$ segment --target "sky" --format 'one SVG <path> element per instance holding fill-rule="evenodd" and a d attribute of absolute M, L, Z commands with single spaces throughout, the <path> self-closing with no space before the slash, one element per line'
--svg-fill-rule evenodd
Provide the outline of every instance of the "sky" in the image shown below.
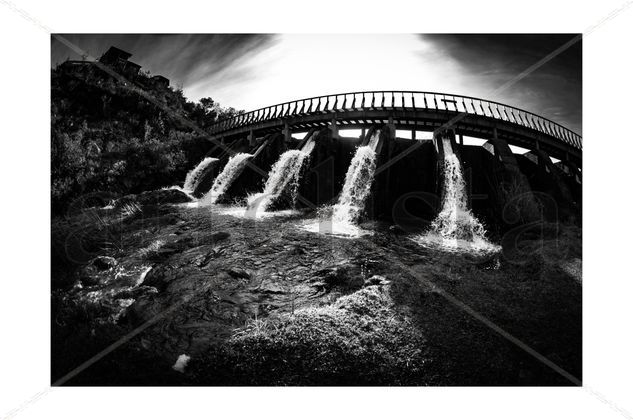
<path fill-rule="evenodd" d="M 401 90 L 428 91 L 478 97 L 522 108 L 551 119 L 582 135 L 582 44 L 578 42 L 521 80 L 500 92 L 495 92 L 499 87 L 571 39 L 575 34 L 331 34 L 63 34 L 65 38 L 97 58 L 112 45 L 132 53 L 130 60 L 142 65 L 143 69 L 169 78 L 173 86 L 182 87 L 186 97 L 193 101 L 209 96 L 222 105 L 247 110 L 306 97 L 365 90 Z M 51 66 L 67 60 L 81 58 L 53 37 L 51 43 Z"/>

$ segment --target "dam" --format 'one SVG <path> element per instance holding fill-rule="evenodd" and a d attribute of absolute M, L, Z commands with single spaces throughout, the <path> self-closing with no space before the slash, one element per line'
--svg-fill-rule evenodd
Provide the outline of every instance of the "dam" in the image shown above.
<path fill-rule="evenodd" d="M 558 123 L 519 108 L 477 98 L 437 93 L 404 91 L 372 91 L 339 94 L 303 99 L 254 110 L 217 123 L 208 130 L 212 150 L 205 159 L 217 159 L 217 171 L 207 171 L 196 184 L 209 187 L 214 179 L 225 179 L 228 174 L 219 172 L 221 167 L 231 161 L 231 185 L 222 184 L 223 192 L 218 202 L 246 203 L 247 197 L 259 197 L 274 186 L 293 184 L 293 197 L 284 201 L 282 191 L 274 191 L 275 208 L 302 208 L 315 210 L 325 205 L 334 206 L 333 218 L 340 218 L 340 199 L 347 194 L 347 207 L 354 201 L 354 219 L 365 218 L 391 221 L 401 228 L 417 230 L 434 222 L 440 213 L 467 218 L 470 211 L 490 229 L 501 234 L 515 226 L 536 220 L 581 222 L 582 192 L 582 137 Z M 362 185 L 345 185 L 350 166 L 358 163 L 354 154 L 372 141 L 372 174 L 363 176 L 371 185 L 363 185 L 362 209 L 346 188 L 358 188 Z M 459 199 L 451 199 L 463 208 L 456 213 L 446 207 L 447 164 L 458 175 Z M 299 157 L 292 172 L 268 174 L 282 156 L 284 163 L 290 156 Z M 234 170 L 235 155 L 242 163 L 239 173 Z M 199 189 L 193 193 L 200 197 L 210 192 Z M 470 229 L 482 230 L 475 218 Z M 272 176 L 277 178 L 274 184 L 266 181 Z M 447 229 L 446 218 L 442 228 Z M 472 145 L 473 138 L 479 145 Z"/>
<path fill-rule="evenodd" d="M 581 376 L 582 138 L 555 122 L 513 107 L 449 95 L 404 92 L 368 93 L 307 99 L 242 114 L 209 127 L 207 136 L 197 139 L 200 150 L 175 186 L 123 197 L 102 208 L 90 208 L 54 233 L 59 249 L 98 250 L 66 278 L 74 279 L 54 302 L 66 324 L 57 327 L 56 354 L 66 355 L 54 372 L 57 378 L 76 362 L 78 351 L 101 336 L 113 342 L 121 333 L 155 322 L 127 353 L 125 348 L 93 375 L 95 383 L 110 383 L 112 370 L 132 384 L 141 383 L 149 370 L 157 383 L 190 384 L 388 384 L 445 385 L 566 384 L 569 379 L 545 368 L 531 355 L 512 348 L 497 332 L 473 320 L 466 308 L 486 315 L 545 354 L 555 349 L 565 370 Z M 95 329 L 80 329 L 86 313 Z M 177 364 L 184 356 L 192 358 L 190 368 Z M 76 235 L 82 222 L 90 235 Z M 143 363 L 147 355 L 160 362 Z"/>

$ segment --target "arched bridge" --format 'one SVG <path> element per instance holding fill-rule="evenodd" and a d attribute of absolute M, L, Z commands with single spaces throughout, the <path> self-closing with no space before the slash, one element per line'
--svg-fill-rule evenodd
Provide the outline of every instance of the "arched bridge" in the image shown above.
<path fill-rule="evenodd" d="M 368 91 L 336 94 L 302 99 L 270 106 L 244 113 L 217 123 L 210 128 L 210 134 L 217 138 L 229 139 L 247 135 L 258 136 L 283 130 L 289 138 L 291 132 L 306 131 L 313 128 L 331 125 L 337 128 L 365 128 L 376 125 L 392 124 L 398 129 L 417 131 L 433 131 L 443 128 L 452 128 L 456 134 L 486 139 L 499 138 L 511 144 L 529 149 L 539 149 L 556 158 L 582 164 L 582 136 L 546 118 L 518 108 L 491 101 L 472 97 L 430 92 L 402 91 Z"/>

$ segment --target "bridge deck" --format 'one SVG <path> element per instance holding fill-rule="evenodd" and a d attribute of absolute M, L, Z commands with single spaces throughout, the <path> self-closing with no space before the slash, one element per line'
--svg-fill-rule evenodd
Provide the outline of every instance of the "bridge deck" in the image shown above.
<path fill-rule="evenodd" d="M 433 131 L 440 128 L 453 128 L 458 134 L 490 139 L 496 132 L 497 137 L 515 145 L 530 149 L 540 148 L 552 156 L 561 159 L 570 159 L 581 165 L 582 153 L 582 137 L 570 130 L 548 119 L 518 108 L 477 98 L 436 93 L 404 91 L 346 93 L 304 99 L 275 105 L 244 113 L 233 118 L 219 122 L 211 127 L 211 134 L 215 137 L 229 138 L 248 134 L 252 131 L 261 135 L 287 128 L 292 131 L 297 131 L 326 126 L 334 121 L 339 128 L 364 127 L 391 122 L 398 128 L 425 131 Z"/>

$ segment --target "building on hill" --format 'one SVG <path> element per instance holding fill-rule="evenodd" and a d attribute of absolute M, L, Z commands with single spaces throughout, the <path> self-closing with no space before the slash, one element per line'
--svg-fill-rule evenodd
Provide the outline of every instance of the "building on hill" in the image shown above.
<path fill-rule="evenodd" d="M 138 75 L 141 68 L 139 64 L 129 61 L 132 54 L 113 46 L 112 46 L 99 58 L 99 62 L 112 68 L 125 76 L 134 78 Z"/>
<path fill-rule="evenodd" d="M 128 60 L 132 55 L 132 54 L 113 46 L 111 46 L 99 59 L 100 62 L 111 65 L 118 62 L 123 62 Z"/>
<path fill-rule="evenodd" d="M 170 83 L 169 79 L 161 75 L 155 75 L 150 77 L 140 72 L 142 66 L 128 60 L 133 55 L 112 45 L 97 61 L 101 64 L 107 66 L 119 74 L 136 83 L 146 88 L 168 88 Z M 93 61 L 68 60 L 60 64 L 60 68 L 67 74 L 80 75 L 96 75 L 107 78 L 106 73 L 98 70 Z"/>

